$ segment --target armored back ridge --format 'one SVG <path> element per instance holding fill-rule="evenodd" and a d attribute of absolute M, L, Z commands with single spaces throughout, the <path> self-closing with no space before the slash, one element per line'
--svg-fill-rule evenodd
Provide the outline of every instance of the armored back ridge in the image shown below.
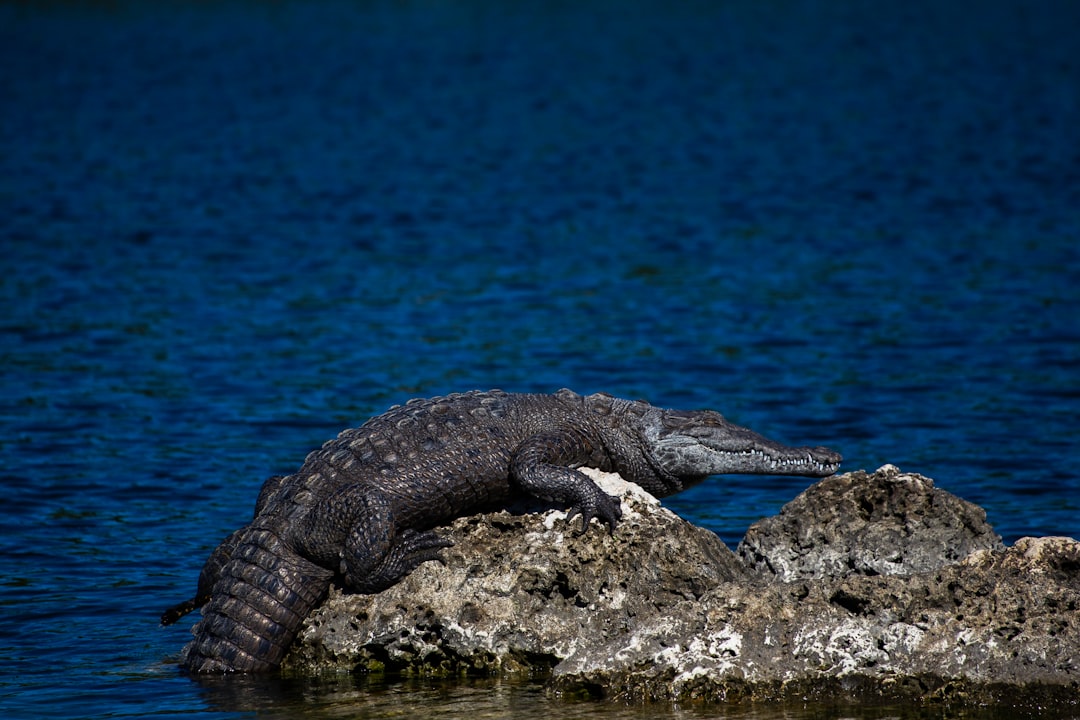
<path fill-rule="evenodd" d="M 714 473 L 830 475 L 838 468 L 841 456 L 824 448 L 787 447 L 726 421 L 717 412 L 664 410 L 640 401 L 627 401 L 600 394 L 584 397 L 565 389 L 551 395 L 506 393 L 495 389 L 408 402 L 339 435 L 309 455 L 296 474 L 268 479 L 259 495 L 253 521 L 224 540 L 205 563 L 195 597 L 164 612 L 161 623 L 170 624 L 197 607 L 206 606 L 182 655 L 182 666 L 194 672 L 257 672 L 277 668 L 310 611 L 321 602 L 335 579 L 353 592 L 374 593 L 393 585 L 423 562 L 437 559 L 448 543 L 432 529 L 457 517 L 504 505 L 522 493 L 570 508 L 569 519 L 581 518 L 580 534 L 594 518 L 613 533 L 620 518 L 619 500 L 606 494 L 576 468 L 586 466 L 619 473 L 659 497 L 678 492 Z"/>

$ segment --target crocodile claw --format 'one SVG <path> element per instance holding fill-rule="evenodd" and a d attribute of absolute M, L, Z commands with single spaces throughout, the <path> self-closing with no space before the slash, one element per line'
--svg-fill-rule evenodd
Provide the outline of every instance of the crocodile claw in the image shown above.
<path fill-rule="evenodd" d="M 610 535 L 614 534 L 615 527 L 621 518 L 622 513 L 619 499 L 601 492 L 593 503 L 582 503 L 572 506 L 569 510 L 567 516 L 568 523 L 580 515 L 582 519 L 581 527 L 574 532 L 575 536 L 580 536 L 586 533 L 590 522 L 594 518 L 598 519 L 602 524 L 606 524 Z"/>

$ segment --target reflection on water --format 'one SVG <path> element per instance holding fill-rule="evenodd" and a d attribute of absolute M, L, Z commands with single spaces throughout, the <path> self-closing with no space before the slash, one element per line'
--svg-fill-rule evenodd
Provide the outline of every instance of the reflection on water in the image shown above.
<path fill-rule="evenodd" d="M 920 707 L 851 702 L 703 704 L 692 703 L 645 706 L 631 706 L 579 698 L 559 698 L 546 691 L 543 679 L 408 679 L 396 681 L 344 674 L 301 678 L 218 677 L 197 679 L 208 712 L 256 712 L 260 718 L 368 718 L 435 717 L 450 720 L 477 720 L 481 718 L 511 718 L 521 720 L 561 718 L 619 720 L 654 718 L 669 720 L 708 718 L 739 720 L 943 720 L 961 718 L 968 720 L 1020 720 L 1026 718 L 1080 718 L 1079 708 L 1001 708 L 955 709 L 946 704 Z"/>

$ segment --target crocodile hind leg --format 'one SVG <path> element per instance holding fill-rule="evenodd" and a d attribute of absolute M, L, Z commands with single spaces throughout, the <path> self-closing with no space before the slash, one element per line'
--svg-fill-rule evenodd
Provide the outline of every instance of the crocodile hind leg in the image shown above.
<path fill-rule="evenodd" d="M 359 593 L 377 593 L 395 584 L 421 564 L 428 561 L 441 561 L 439 550 L 452 546 L 452 542 L 433 532 L 399 527 L 389 502 L 375 493 L 367 492 L 361 496 L 350 498 L 352 521 L 341 558 L 341 568 L 347 587 Z"/>
<path fill-rule="evenodd" d="M 222 567 L 200 621 L 193 628 L 194 639 L 185 647 L 181 665 L 194 672 L 257 672 L 271 670 L 279 665 L 308 614 L 326 596 L 333 573 L 295 554 L 269 529 L 249 528 L 244 531 L 228 563 Z"/>

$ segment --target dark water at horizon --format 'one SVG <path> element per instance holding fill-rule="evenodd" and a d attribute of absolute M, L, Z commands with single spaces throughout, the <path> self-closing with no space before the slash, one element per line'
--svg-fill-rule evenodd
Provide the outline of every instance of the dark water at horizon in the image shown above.
<path fill-rule="evenodd" d="M 202 560 L 223 535 L 247 519 L 263 477 L 296 469 L 308 451 L 341 430 L 410 397 L 467 389 L 606 391 L 677 407 L 708 407 L 785 442 L 831 445 L 845 454 L 845 471 L 892 463 L 982 506 L 1007 543 L 1025 535 L 1080 535 L 1077 423 L 1080 384 L 1080 6 L 1068 0 L 876 3 L 783 0 L 712 2 L 236 2 L 0 3 L 0 482 L 0 711 L 5 717 L 494 716 L 818 718 L 960 717 L 951 709 L 794 706 L 629 709 L 548 699 L 534 682 L 378 683 L 360 677 L 194 683 L 173 666 L 189 627 L 157 628 L 160 610 L 191 594 Z M 773 513 L 810 483 L 802 478 L 717 478 L 665 503 L 734 546 L 751 523 Z"/>

